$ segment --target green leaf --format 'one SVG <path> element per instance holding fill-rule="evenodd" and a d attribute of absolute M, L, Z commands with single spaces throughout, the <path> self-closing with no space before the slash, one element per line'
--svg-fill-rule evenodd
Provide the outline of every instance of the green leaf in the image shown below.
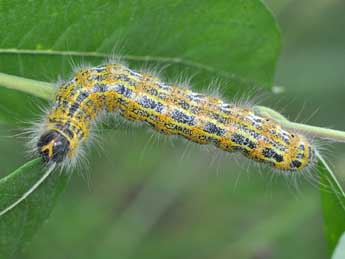
<path fill-rule="evenodd" d="M 56 81 L 60 75 L 66 78 L 71 74 L 71 63 L 77 64 L 86 63 L 98 64 L 104 60 L 104 53 L 110 55 L 114 54 L 129 55 L 126 59 L 132 67 L 150 66 L 159 69 L 165 67 L 164 75 L 171 80 L 191 77 L 195 88 L 206 88 L 208 84 L 216 79 L 222 83 L 221 91 L 228 96 L 258 87 L 271 87 L 273 81 L 275 66 L 280 48 L 280 35 L 274 18 L 261 2 L 256 0 L 250 1 L 226 0 L 217 1 L 201 0 L 167 0 L 163 2 L 155 0 L 117 1 L 93 1 L 85 0 L 68 2 L 61 0 L 47 2 L 42 0 L 30 1 L 13 0 L 0 2 L 0 72 L 26 77 L 43 81 Z M 37 111 L 35 102 L 40 101 L 22 93 L 0 88 L 0 120 L 9 121 L 29 120 Z M 93 54 L 100 57 L 87 57 Z"/>
<path fill-rule="evenodd" d="M 345 195 L 343 190 L 332 171 L 323 158 L 319 155 L 320 161 L 318 165 L 319 175 L 320 173 L 321 189 L 320 187 L 324 221 L 324 230 L 330 256 L 332 254 L 342 234 L 345 230 Z"/>
<path fill-rule="evenodd" d="M 55 205 L 58 196 L 63 190 L 68 178 L 67 175 L 53 172 L 52 175 L 27 198 L 5 214 L 0 217 L 0 258 L 8 258 L 11 256 L 30 239 L 40 226 L 46 221 Z M 40 167 L 41 159 L 37 158 L 28 162 L 6 177 L 0 180 L 0 211 L 12 204 L 16 201 L 35 184 L 45 171 Z"/>
<path fill-rule="evenodd" d="M 271 14 L 259 0 L 244 1 L 232 0 L 211 1 L 207 0 L 172 0 L 160 1 L 156 0 L 110 1 L 93 0 L 67 1 L 62 0 L 52 1 L 35 0 L 31 1 L 12 0 L 0 2 L 0 72 L 16 75 L 42 81 L 57 81 L 59 75 L 67 79 L 71 74 L 73 66 L 86 63 L 97 64 L 103 62 L 104 56 L 112 55 L 115 47 L 116 54 L 124 55 L 124 59 L 134 68 L 146 67 L 165 68 L 162 75 L 170 81 L 175 81 L 184 77 L 191 79 L 194 89 L 206 89 L 211 82 L 217 79 L 221 81 L 221 92 L 228 97 L 245 92 L 256 87 L 270 88 L 273 82 L 275 66 L 280 48 L 280 35 L 275 21 Z M 7 257 L 19 249 L 48 217 L 58 195 L 63 189 L 67 181 L 66 176 L 55 173 L 31 196 L 17 207 L 1 218 L 1 254 Z M 0 87 L 0 121 L 8 122 L 31 121 L 34 115 L 40 114 L 37 103 L 42 101 L 27 94 Z M 1 181 L 1 193 L 8 194 L 0 199 L 1 207 L 6 207 L 15 197 L 19 197 L 41 176 L 33 161 Z"/>

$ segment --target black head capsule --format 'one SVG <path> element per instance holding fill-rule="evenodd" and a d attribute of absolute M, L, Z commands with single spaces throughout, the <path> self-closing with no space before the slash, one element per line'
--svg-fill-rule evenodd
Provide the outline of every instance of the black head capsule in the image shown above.
<path fill-rule="evenodd" d="M 45 132 L 40 138 L 37 144 L 38 151 L 44 162 L 48 163 L 49 162 L 54 162 L 58 163 L 63 161 L 67 155 L 70 150 L 70 146 L 69 142 L 66 137 L 57 131 L 53 130 L 48 130 L 50 131 Z"/>

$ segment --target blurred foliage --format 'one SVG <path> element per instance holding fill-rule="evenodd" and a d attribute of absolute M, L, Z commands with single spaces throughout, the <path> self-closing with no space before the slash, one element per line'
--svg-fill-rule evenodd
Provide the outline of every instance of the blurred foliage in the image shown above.
<path fill-rule="evenodd" d="M 121 128 L 115 131 L 103 131 L 102 137 L 103 152 L 93 148 L 87 175 L 83 174 L 85 181 L 75 175 L 52 216 L 32 242 L 18 258 L 113 258 L 115 254 L 122 258 L 326 258 L 326 252 L 322 232 L 322 224 L 318 189 L 302 181 L 298 188 L 290 181 L 265 172 L 260 175 L 241 159 L 237 161 L 217 151 L 207 152 L 178 140 L 164 141 L 140 128 Z M 252 3 L 257 1 L 223 1 L 222 15 L 208 16 L 192 36 L 202 48 L 211 39 L 196 36 L 206 30 L 209 17 L 234 18 L 228 26 L 230 31 L 245 24 L 251 38 L 245 33 L 239 38 L 230 38 L 227 46 L 222 39 L 202 51 L 189 52 L 188 42 L 183 41 L 190 32 L 181 21 L 179 31 L 158 31 L 152 36 L 140 36 L 139 29 L 151 30 L 154 24 L 160 25 L 172 15 L 180 15 L 179 20 L 192 23 L 203 22 L 201 10 L 217 11 L 217 5 L 209 6 L 210 1 L 188 1 L 189 8 L 181 12 L 182 1 L 167 1 L 176 12 L 167 14 L 155 5 L 138 8 L 139 14 L 148 10 L 157 12 L 157 16 L 149 17 L 143 28 L 142 18 L 124 13 L 136 25 L 128 34 L 125 24 L 114 33 L 112 19 L 117 19 L 117 13 L 106 4 L 98 8 L 97 1 L 90 2 L 81 9 L 83 15 L 67 12 L 63 9 L 56 13 L 39 1 L 29 1 L 24 4 L 14 1 L 2 1 L 25 11 L 25 4 L 37 4 L 36 12 L 26 15 L 27 19 L 17 20 L 14 12 L 7 12 L 14 17 L 0 16 L 2 25 L 14 24 L 17 28 L 11 37 L 6 34 L 11 29 L 2 30 L 2 48 L 10 48 L 15 41 L 17 48 L 57 48 L 61 49 L 110 51 L 117 36 L 126 40 L 122 52 L 138 55 L 174 56 L 171 49 L 196 62 L 214 62 L 214 67 L 235 73 L 236 77 L 225 78 L 220 75 L 216 75 L 233 86 L 224 92 L 232 96 L 241 87 L 244 92 L 259 85 L 271 85 L 274 66 L 274 58 L 279 47 L 266 44 L 266 48 L 273 48 L 272 56 L 266 56 L 267 52 L 256 48 L 256 55 L 245 51 L 236 58 L 224 55 L 221 63 L 207 55 L 220 48 L 229 47 L 229 55 L 236 53 L 242 40 L 247 43 L 242 46 L 252 46 L 257 38 L 268 41 L 277 36 L 260 37 L 251 33 L 266 29 L 267 24 L 273 21 L 269 18 L 254 20 L 266 13 L 262 7 L 238 9 L 226 8 L 226 4 Z M 344 10 L 345 4 L 339 1 L 313 1 L 316 5 L 301 1 L 272 1 L 268 1 L 281 24 L 284 37 L 284 48 L 276 82 L 285 87 L 284 95 L 267 97 L 263 102 L 269 106 L 286 107 L 286 114 L 293 118 L 300 113 L 299 120 L 308 119 L 311 124 L 323 126 L 325 122 L 341 129 L 345 122 L 338 117 L 342 115 L 344 88 L 344 60 L 342 56 L 345 36 L 336 29 L 341 27 L 345 20 L 340 10 Z M 9 55 L 1 57 L 0 71 L 43 80 L 53 80 L 62 70 L 65 75 L 70 70 L 68 58 L 33 56 L 26 57 Z M 0 131 L 1 176 L 25 161 L 22 139 L 8 138 L 18 130 L 2 123 Z M 12 115 L 11 121 L 26 118 L 28 114 L 17 117 L 24 109 L 32 114 L 38 114 L 31 97 L 0 89 L 1 116 L 8 120 L 8 114 Z M 207 85 L 214 73 L 199 73 L 191 80 L 197 89 Z M 167 67 L 166 76 L 172 78 L 181 70 L 188 76 L 198 71 L 179 65 Z M 85 21 L 95 21 L 101 14 L 106 25 L 95 28 Z M 335 164 L 344 165 L 344 151 L 340 149 L 333 160 Z M 41 45 L 31 45 L 33 40 L 44 28 L 45 32 Z M 52 16 L 37 23 L 43 13 L 48 13 Z M 98 63 L 97 59 L 84 59 L 75 62 L 87 62 Z M 241 67 L 236 65 L 240 59 L 249 62 Z M 215 25 L 210 36 L 218 28 L 220 36 L 225 32 Z M 76 11 L 77 4 L 71 2 L 68 7 Z M 319 107 L 319 111 L 312 119 L 307 118 Z M 23 31 L 27 31 L 19 43 L 17 38 Z M 331 87 L 325 98 L 325 85 Z M 64 38 L 73 39 L 65 46 Z M 126 7 L 125 2 L 118 1 L 120 7 Z M 64 29 L 60 42 L 61 30 L 54 30 L 60 27 Z M 1 3 L 0 11 L 4 11 L 6 6 Z M 108 39 L 103 42 L 97 42 L 93 39 Z M 81 23 L 85 30 L 78 31 Z M 250 10 L 255 14 L 248 18 Z M 64 20 L 58 17 L 63 12 Z M 130 65 L 141 65 L 132 61 Z M 246 53 L 254 59 L 246 58 Z"/>

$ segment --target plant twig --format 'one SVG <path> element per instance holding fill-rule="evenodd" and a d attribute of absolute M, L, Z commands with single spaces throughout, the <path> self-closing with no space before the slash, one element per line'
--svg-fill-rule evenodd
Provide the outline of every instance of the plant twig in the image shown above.
<path fill-rule="evenodd" d="M 0 86 L 6 87 L 7 88 L 16 90 L 30 94 L 47 100 L 51 100 L 53 97 L 53 84 L 45 82 L 29 79 L 16 76 L 10 75 L 4 73 L 0 73 Z"/>
<path fill-rule="evenodd" d="M 284 128 L 295 130 L 301 132 L 317 137 L 325 139 L 333 140 L 339 142 L 345 142 L 345 132 L 336 130 L 308 125 L 289 121 L 282 115 L 276 111 L 264 106 L 255 106 L 254 108 L 259 112 L 276 120 L 279 121 Z"/>

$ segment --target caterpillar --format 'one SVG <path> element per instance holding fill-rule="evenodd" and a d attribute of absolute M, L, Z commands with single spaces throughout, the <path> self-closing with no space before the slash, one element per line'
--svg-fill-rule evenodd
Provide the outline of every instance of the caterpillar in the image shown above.
<path fill-rule="evenodd" d="M 41 158 L 47 170 L 34 185 L 19 198 L 0 212 L 0 217 L 14 208 L 36 190 L 54 170 L 59 165 L 61 169 L 72 167 L 82 154 L 82 147 L 90 137 L 90 132 L 102 114 L 118 112 L 126 120 L 136 122 L 143 122 L 149 125 L 154 129 L 167 135 L 179 135 L 190 141 L 200 144 L 211 144 L 226 152 L 240 152 L 245 156 L 259 163 L 268 165 L 283 172 L 301 172 L 309 168 L 315 163 L 317 151 L 307 137 L 302 134 L 284 128 L 275 120 L 259 113 L 251 107 L 224 102 L 219 98 L 192 91 L 188 88 L 162 82 L 159 78 L 146 73 L 139 73 L 119 63 L 113 63 L 82 69 L 75 73 L 74 77 L 57 88 L 55 95 L 55 101 L 39 125 L 39 129 L 34 129 L 30 145 L 34 147 L 35 154 Z"/>
<path fill-rule="evenodd" d="M 187 88 L 165 83 L 158 78 L 146 73 L 139 73 L 121 64 L 107 64 L 84 69 L 77 72 L 73 78 L 60 86 L 57 90 L 53 107 L 47 114 L 36 143 L 37 152 L 46 164 L 63 164 L 77 158 L 82 144 L 88 139 L 95 120 L 104 112 L 113 112 L 118 111 L 121 116 L 130 121 L 139 121 L 149 125 L 156 130 L 167 135 L 179 135 L 193 142 L 200 144 L 211 144 L 222 150 L 229 152 L 240 152 L 245 156 L 260 163 L 267 164 L 277 169 L 285 171 L 297 171 L 305 169 L 311 166 L 315 159 L 315 150 L 309 140 L 303 135 L 283 128 L 275 121 L 259 114 L 251 107 L 241 106 L 225 102 L 218 98 L 195 92 Z"/>

